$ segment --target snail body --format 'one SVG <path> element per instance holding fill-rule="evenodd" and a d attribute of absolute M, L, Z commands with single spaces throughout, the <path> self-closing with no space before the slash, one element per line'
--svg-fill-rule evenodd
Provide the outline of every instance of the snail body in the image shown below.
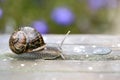
<path fill-rule="evenodd" d="M 66 59 L 62 56 L 59 55 L 63 53 L 56 47 L 46 46 L 47 47 L 43 50 L 38 51 L 40 50 L 36 51 L 35 51 L 27 53 L 23 53 L 19 55 L 15 56 L 18 58 L 32 59 L 42 59 L 46 60 L 47 58 L 47 60 L 60 58 L 64 59 Z"/>
<path fill-rule="evenodd" d="M 53 59 L 62 56 L 60 57 L 64 58 L 62 54 L 62 51 L 60 47 L 54 47 L 50 46 L 48 47 L 44 41 L 42 35 L 33 28 L 31 27 L 23 27 L 19 29 L 12 33 L 12 35 L 10 37 L 9 42 L 9 46 L 12 51 L 17 54 L 19 54 L 18 56 L 26 57 L 29 58 L 29 57 L 32 58 L 49 59 Z"/>

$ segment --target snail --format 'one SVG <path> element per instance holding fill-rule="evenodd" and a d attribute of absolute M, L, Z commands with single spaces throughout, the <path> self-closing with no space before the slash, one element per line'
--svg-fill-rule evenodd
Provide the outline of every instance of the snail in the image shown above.
<path fill-rule="evenodd" d="M 59 47 L 48 46 L 44 41 L 42 36 L 38 31 L 31 27 L 22 27 L 20 28 L 14 32 L 12 34 L 10 37 L 9 42 L 9 46 L 12 52 L 16 53 L 17 55 L 18 53 L 18 56 L 26 58 L 33 58 L 48 59 L 54 59 L 60 57 L 63 59 L 65 59 L 64 55 L 62 53 L 62 48 L 61 48 L 66 37 L 70 32 L 69 30 L 68 32 L 62 41 L 60 45 L 57 46 Z"/>

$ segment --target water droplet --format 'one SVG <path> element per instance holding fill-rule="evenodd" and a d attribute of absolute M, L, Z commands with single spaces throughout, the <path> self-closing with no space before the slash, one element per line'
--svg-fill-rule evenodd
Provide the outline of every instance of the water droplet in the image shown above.
<path fill-rule="evenodd" d="M 3 59 L 3 61 L 7 61 L 7 59 Z"/>
<path fill-rule="evenodd" d="M 89 57 L 89 55 L 86 55 L 86 57 Z"/>
<path fill-rule="evenodd" d="M 92 45 L 93 48 L 96 48 L 96 45 Z"/>
<path fill-rule="evenodd" d="M 95 51 L 92 53 L 96 54 L 98 52 Z"/>
<path fill-rule="evenodd" d="M 9 57 L 9 60 L 13 60 L 14 58 Z"/>
<path fill-rule="evenodd" d="M 93 54 L 109 54 L 112 50 L 108 48 L 102 47 L 97 47 L 93 49 Z"/>
<path fill-rule="evenodd" d="M 120 47 L 120 44 L 117 44 L 118 47 Z"/>
<path fill-rule="evenodd" d="M 21 64 L 22 67 L 26 65 L 25 64 Z"/>
<path fill-rule="evenodd" d="M 85 53 L 86 51 L 87 50 L 83 49 L 82 52 Z"/>
<path fill-rule="evenodd" d="M 85 46 L 79 46 L 79 48 L 85 49 Z"/>
<path fill-rule="evenodd" d="M 81 49 L 79 47 L 75 47 L 74 50 L 74 52 L 81 52 Z"/>
<path fill-rule="evenodd" d="M 93 70 L 93 67 L 88 67 L 89 70 Z"/>
<path fill-rule="evenodd" d="M 112 47 L 115 47 L 115 45 L 112 45 Z"/>
<path fill-rule="evenodd" d="M 37 63 L 34 63 L 34 65 L 37 65 Z"/>

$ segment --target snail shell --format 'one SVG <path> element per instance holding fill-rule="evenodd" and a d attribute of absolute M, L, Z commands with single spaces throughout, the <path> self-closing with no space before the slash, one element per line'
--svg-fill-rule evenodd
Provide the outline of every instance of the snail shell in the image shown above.
<path fill-rule="evenodd" d="M 61 52 L 60 48 L 52 47 L 50 47 L 46 46 L 46 45 L 41 34 L 34 29 L 35 28 L 29 27 L 23 27 L 14 32 L 12 34 L 10 37 L 9 42 L 9 46 L 12 51 L 17 54 L 19 54 L 20 57 L 33 58 L 48 59 L 53 59 L 60 56 L 63 57 L 61 56 Z"/>
<path fill-rule="evenodd" d="M 9 44 L 10 48 L 14 53 L 19 54 L 27 52 L 31 52 L 38 48 L 42 48 L 38 50 L 41 50 L 45 48 L 45 44 L 43 39 L 40 33 L 35 30 L 34 28 L 28 27 L 23 27 L 17 30 L 18 31 L 13 32 L 9 40 Z"/>

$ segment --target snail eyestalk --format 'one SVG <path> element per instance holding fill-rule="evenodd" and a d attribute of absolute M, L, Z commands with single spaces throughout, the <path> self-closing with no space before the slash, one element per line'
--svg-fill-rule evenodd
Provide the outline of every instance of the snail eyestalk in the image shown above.
<path fill-rule="evenodd" d="M 60 51 L 62 51 L 62 46 L 66 38 L 70 33 L 70 31 L 68 31 L 62 41 L 59 46 Z M 64 55 L 62 53 L 60 54 L 63 60 L 64 59 L 65 59 Z"/>
<path fill-rule="evenodd" d="M 70 31 L 68 31 L 62 41 L 60 45 L 58 46 L 61 48 L 66 38 L 70 33 Z"/>

